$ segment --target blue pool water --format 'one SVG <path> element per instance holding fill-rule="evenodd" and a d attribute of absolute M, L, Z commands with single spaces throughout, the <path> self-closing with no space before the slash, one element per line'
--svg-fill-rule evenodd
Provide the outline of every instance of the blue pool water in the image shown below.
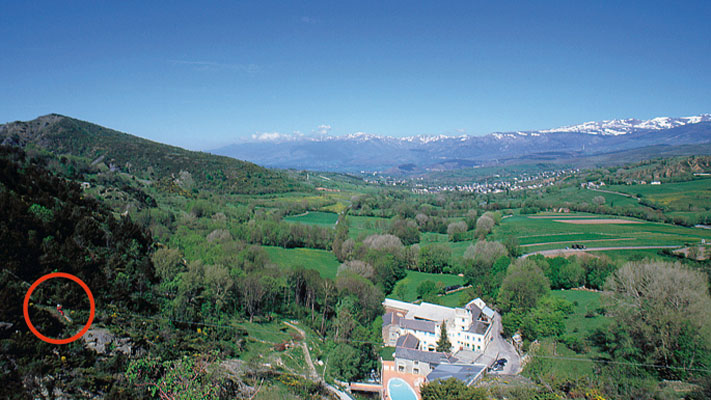
<path fill-rule="evenodd" d="M 403 380 L 399 378 L 391 378 L 388 383 L 388 388 L 389 400 L 417 400 L 416 394 L 412 388 Z"/>

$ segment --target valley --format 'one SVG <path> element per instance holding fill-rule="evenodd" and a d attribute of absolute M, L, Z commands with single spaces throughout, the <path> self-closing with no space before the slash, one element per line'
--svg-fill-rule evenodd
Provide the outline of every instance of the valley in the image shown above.
<path fill-rule="evenodd" d="M 660 381 L 689 381 L 710 353 L 696 353 L 672 359 L 618 353 L 620 328 L 612 312 L 611 279 L 631 265 L 662 263 L 708 279 L 711 231 L 693 226 L 711 222 L 708 200 L 708 156 L 663 158 L 625 165 L 534 172 L 534 169 L 490 170 L 469 179 L 457 171 L 458 187 L 420 190 L 417 178 L 402 185 L 362 180 L 350 174 L 287 170 L 274 171 L 201 153 L 182 153 L 190 162 L 173 163 L 146 153 L 130 153 L 138 139 L 111 131 L 116 145 L 96 153 L 106 128 L 80 123 L 84 146 L 47 146 L 38 137 L 54 137 L 51 123 L 42 134 L 22 136 L 21 147 L 2 147 L 3 242 L 15 244 L 3 248 L 3 298 L 22 297 L 24 285 L 53 270 L 71 271 L 88 283 L 97 297 L 97 313 L 91 332 L 108 332 L 129 351 L 96 352 L 79 341 L 54 351 L 27 332 L 17 307 L 2 311 L 3 365 L 8 365 L 4 388 L 15 393 L 42 393 L 51 390 L 69 398 L 86 392 L 98 397 L 125 398 L 150 397 L 153 389 L 176 395 L 192 375 L 190 395 L 205 398 L 375 398 L 388 387 L 389 368 L 412 361 L 397 353 L 382 334 L 385 300 L 461 309 L 477 299 L 496 312 L 490 339 L 514 351 L 506 357 L 481 350 L 465 353 L 438 348 L 452 367 L 478 372 L 470 396 L 536 396 L 547 393 L 574 398 L 579 391 L 591 391 L 615 398 L 629 390 L 669 394 Z M 73 327 L 53 322 L 52 302 L 61 302 L 77 320 L 84 318 L 77 293 L 46 287 L 30 314 L 53 337 L 69 336 Z M 618 383 L 614 365 L 638 365 L 635 376 Z M 417 369 L 396 374 L 407 382 L 424 382 L 428 375 Z M 8 140 L 20 126 L 34 127 L 34 121 L 0 129 Z M 434 381 L 415 388 L 423 398 L 442 381 Z M 493 365 L 503 357 L 516 368 Z M 502 378 L 520 381 L 517 385 L 499 384 Z M 688 338 L 703 349 L 703 337 Z M 201 164 L 199 171 L 182 168 Z"/>

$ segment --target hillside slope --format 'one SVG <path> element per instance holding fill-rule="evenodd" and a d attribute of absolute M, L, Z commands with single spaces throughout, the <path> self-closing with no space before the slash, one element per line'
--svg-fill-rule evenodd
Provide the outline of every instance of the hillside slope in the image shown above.
<path fill-rule="evenodd" d="M 251 163 L 201 152 L 190 151 L 177 147 L 158 143 L 87 122 L 55 114 L 51 114 L 26 122 L 14 122 L 0 125 L 0 143 L 25 148 L 35 148 L 61 155 L 75 156 L 85 159 L 93 165 L 116 171 L 126 172 L 143 179 L 156 180 L 170 183 L 177 182 L 184 188 L 197 187 L 231 193 L 267 193 L 291 191 L 298 187 L 297 183 L 279 172 L 267 169 Z"/>

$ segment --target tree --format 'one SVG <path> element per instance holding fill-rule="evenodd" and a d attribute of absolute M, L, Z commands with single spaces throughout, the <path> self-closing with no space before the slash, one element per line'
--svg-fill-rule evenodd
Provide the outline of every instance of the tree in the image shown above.
<path fill-rule="evenodd" d="M 422 386 L 420 392 L 422 400 L 483 400 L 487 399 L 486 389 L 468 386 L 463 382 L 455 378 L 450 378 L 446 380 L 436 380 Z"/>
<path fill-rule="evenodd" d="M 392 223 L 388 232 L 400 238 L 405 245 L 410 245 L 419 242 L 419 232 L 417 223 L 411 219 L 407 219 L 395 218 Z"/>
<path fill-rule="evenodd" d="M 500 242 L 481 240 L 472 245 L 470 245 L 465 252 L 464 257 L 466 259 L 472 259 L 474 263 L 479 265 L 485 269 L 489 269 L 493 266 L 494 261 L 503 256 L 506 256 L 508 253 L 504 245 L 503 246 Z"/>
<path fill-rule="evenodd" d="M 600 206 L 606 203 L 605 197 L 598 195 L 593 198 L 592 201 L 596 206 Z"/>
<path fill-rule="evenodd" d="M 437 342 L 436 350 L 439 352 L 451 352 L 452 345 L 448 338 L 446 327 L 444 320 L 441 325 L 440 334 L 440 338 Z"/>
<path fill-rule="evenodd" d="M 435 243 L 426 246 L 422 246 L 420 250 L 419 264 L 422 271 L 433 273 L 442 273 L 450 266 L 451 252 L 452 252 L 450 247 L 441 243 Z"/>
<path fill-rule="evenodd" d="M 506 277 L 503 282 L 498 297 L 498 303 L 503 311 L 518 310 L 524 312 L 536 306 L 539 299 L 549 292 L 550 288 L 548 279 L 535 262 L 527 259 L 519 259 L 509 266 Z"/>
<path fill-rule="evenodd" d="M 629 262 L 610 276 L 605 285 L 606 293 L 603 300 L 615 322 L 611 329 L 616 337 L 610 345 L 610 352 L 614 355 L 622 356 L 646 363 L 685 368 L 708 368 L 711 354 L 711 316 L 708 312 L 711 307 L 711 299 L 708 292 L 708 278 L 703 272 L 690 269 L 679 264 L 647 260 L 639 262 Z M 659 372 L 666 375 L 682 374 L 684 370 L 668 369 Z M 632 351 L 621 352 L 629 345 L 633 347 Z"/>
<path fill-rule="evenodd" d="M 495 224 L 495 221 L 489 216 L 485 214 L 478 218 L 474 235 L 480 239 L 484 239 L 491 231 Z"/>
<path fill-rule="evenodd" d="M 334 348 L 330 354 L 331 362 L 333 366 L 333 370 L 337 377 L 347 382 L 352 381 L 360 376 L 359 366 L 362 362 L 361 358 L 362 354 L 354 347 L 344 343 L 340 343 Z"/>
<path fill-rule="evenodd" d="M 417 293 L 418 297 L 427 302 L 435 302 L 438 294 L 442 291 L 442 287 L 438 287 L 437 283 L 431 280 L 425 280 L 418 285 L 417 289 Z"/>
<path fill-rule="evenodd" d="M 184 268 L 182 264 L 182 255 L 178 249 L 160 248 L 155 252 L 151 258 L 155 267 L 157 275 L 165 282 L 169 282 L 173 280 L 178 273 Z"/>
<path fill-rule="evenodd" d="M 462 221 L 453 222 L 448 225 L 447 229 L 447 233 L 450 241 L 459 241 L 464 240 L 463 234 L 466 233 L 468 227 L 467 226 L 466 222 Z"/>
<path fill-rule="evenodd" d="M 264 293 L 264 289 L 258 271 L 245 276 L 240 283 L 240 293 L 243 306 L 251 322 L 253 321 L 253 317 L 260 311 L 262 300 Z"/>
<path fill-rule="evenodd" d="M 361 276 L 367 279 L 372 280 L 375 275 L 375 271 L 372 265 L 362 261 L 358 260 L 350 260 L 352 261 L 347 261 L 339 266 L 338 271 L 338 275 L 347 271 Z"/>

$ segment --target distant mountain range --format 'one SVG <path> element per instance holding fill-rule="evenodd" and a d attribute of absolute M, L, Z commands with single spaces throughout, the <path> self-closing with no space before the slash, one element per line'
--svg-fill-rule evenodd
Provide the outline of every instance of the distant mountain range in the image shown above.
<path fill-rule="evenodd" d="M 363 170 L 396 173 L 416 173 L 449 170 L 470 167 L 528 162 L 570 162 L 591 157 L 599 159 L 605 154 L 631 152 L 637 155 L 646 154 L 652 158 L 656 152 L 667 154 L 694 154 L 695 150 L 707 155 L 711 145 L 711 113 L 696 116 L 679 118 L 661 117 L 648 120 L 627 119 L 592 122 L 546 130 L 492 133 L 484 136 L 434 136 L 420 135 L 400 138 L 359 133 L 342 136 L 305 136 L 271 135 L 255 136 L 253 141 L 238 143 L 213 150 L 213 153 L 250 161 L 269 167 L 353 172 Z M 705 145 L 699 147 L 688 145 Z"/>

